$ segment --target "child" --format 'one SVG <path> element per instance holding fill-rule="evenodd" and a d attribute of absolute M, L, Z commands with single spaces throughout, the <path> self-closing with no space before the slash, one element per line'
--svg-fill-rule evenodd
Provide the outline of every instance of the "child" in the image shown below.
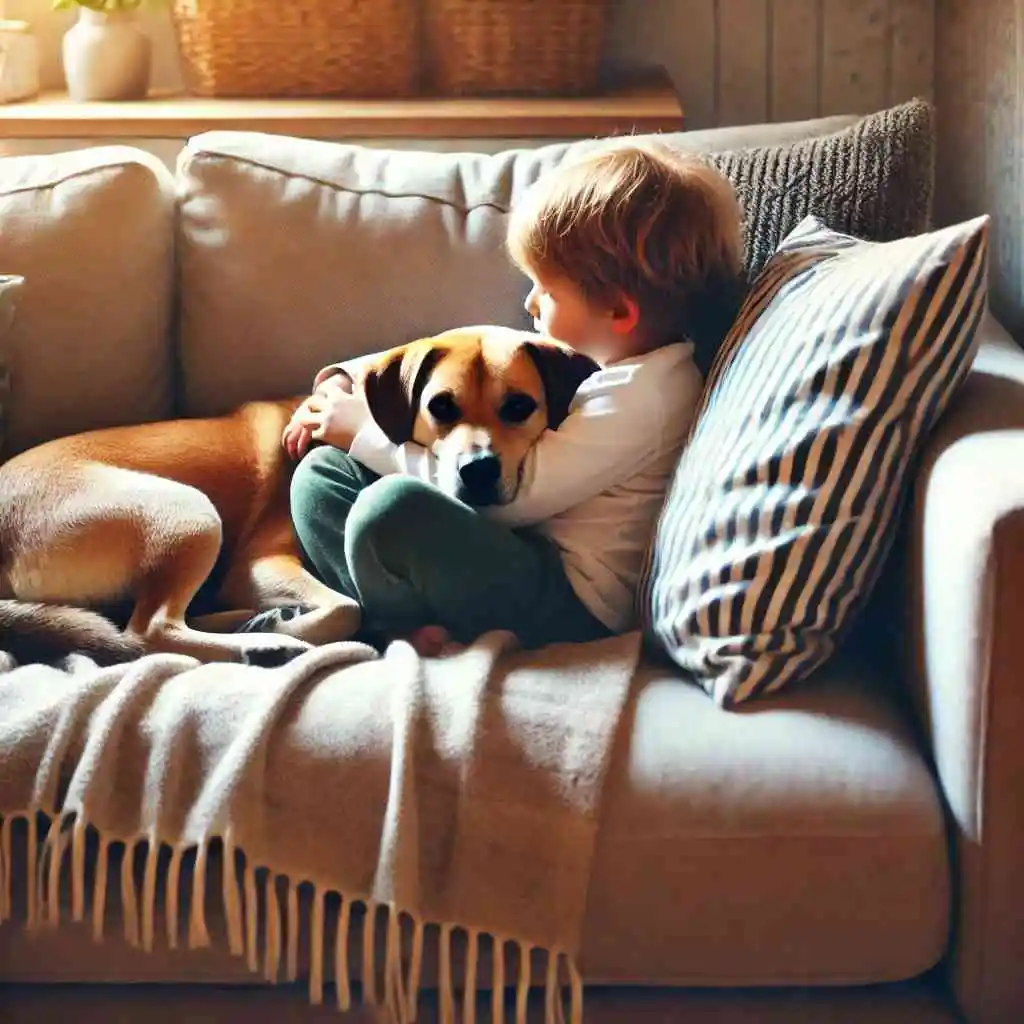
<path fill-rule="evenodd" d="M 704 364 L 738 309 L 743 244 L 739 205 L 730 183 L 707 164 L 656 144 L 629 140 L 594 151 L 543 176 L 510 216 L 507 243 L 512 258 L 532 284 L 525 304 L 539 331 L 590 356 L 603 367 L 580 386 L 569 416 L 557 431 L 546 431 L 527 458 L 521 488 L 513 503 L 475 511 L 436 489 L 434 455 L 416 444 L 392 445 L 371 419 L 361 398 L 346 391 L 328 367 L 317 376 L 316 391 L 297 413 L 283 439 L 295 457 L 311 439 L 323 442 L 298 465 L 292 485 L 292 512 L 297 535 L 313 570 L 330 586 L 360 601 L 366 625 L 410 639 L 421 653 L 437 654 L 449 638 L 463 644 L 492 629 L 509 629 L 528 649 L 559 641 L 586 641 L 633 628 L 636 586 L 652 531 L 699 399 L 703 379 L 694 359 L 696 338 L 705 344 Z"/>

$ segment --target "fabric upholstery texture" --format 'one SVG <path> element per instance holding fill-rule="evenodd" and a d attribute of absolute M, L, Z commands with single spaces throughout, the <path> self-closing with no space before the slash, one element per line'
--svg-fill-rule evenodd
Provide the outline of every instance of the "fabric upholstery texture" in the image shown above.
<path fill-rule="evenodd" d="M 908 551 L 902 570 L 910 585 L 902 593 L 900 629 L 908 656 L 909 677 L 920 722 L 948 808 L 958 867 L 956 925 L 949 964 L 956 992 L 967 1020 L 995 1024 L 1024 1018 L 1024 993 L 1019 966 L 1024 958 L 1024 932 L 1021 927 L 1024 884 L 1019 855 L 1024 846 L 1024 760 L 1020 736 L 1024 725 L 1024 662 L 1020 644 L 1024 598 L 1024 351 L 991 317 L 984 326 L 986 341 L 956 402 L 935 431 L 917 472 Z"/>
<path fill-rule="evenodd" d="M 213 132 L 191 138 L 178 164 L 181 189 L 177 246 L 180 268 L 183 409 L 199 415 L 225 412 L 247 398 L 305 392 L 318 367 L 463 324 L 490 322 L 530 328 L 522 304 L 529 287 L 504 251 L 505 222 L 511 203 L 546 170 L 604 142 L 591 140 L 493 154 L 398 151 L 242 132 Z M 806 214 L 819 211 L 837 228 L 880 240 L 927 229 L 932 199 L 932 107 L 918 101 L 865 117 L 835 117 L 804 123 L 663 134 L 659 138 L 682 152 L 706 156 L 735 182 L 746 210 L 752 274 Z"/>
<path fill-rule="evenodd" d="M 756 275 L 781 243 L 807 215 L 816 215 L 833 229 L 876 241 L 889 241 L 926 231 L 932 226 L 935 150 L 935 114 L 932 105 L 919 98 L 867 116 L 852 125 L 826 135 L 783 144 L 743 148 L 709 155 L 709 161 L 733 181 L 746 212 L 747 269 L 750 276 Z"/>
<path fill-rule="evenodd" d="M 7 417 L 6 454 L 11 455 L 45 439 L 85 430 L 164 417 L 172 412 L 173 356 L 169 343 L 173 304 L 174 256 L 173 251 L 174 185 L 172 175 L 158 159 L 129 146 L 105 146 L 38 157 L 11 157 L 0 161 L 0 269 L 26 278 L 18 299 L 18 316 L 7 336 L 7 357 L 13 382 Z"/>

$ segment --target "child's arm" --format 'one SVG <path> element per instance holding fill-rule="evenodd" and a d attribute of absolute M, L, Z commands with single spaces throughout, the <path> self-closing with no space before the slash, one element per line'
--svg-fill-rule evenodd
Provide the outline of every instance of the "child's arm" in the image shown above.
<path fill-rule="evenodd" d="M 540 523 L 630 478 L 675 437 L 682 443 L 700 392 L 700 376 L 695 372 L 675 382 L 670 423 L 658 389 L 654 392 L 641 381 L 616 381 L 613 374 L 599 387 L 585 389 L 571 413 L 557 431 L 547 430 L 526 458 L 520 490 L 512 504 L 482 509 L 487 515 L 514 528 Z M 355 459 L 381 475 L 403 473 L 437 484 L 437 459 L 430 451 L 416 444 L 394 446 L 371 420 L 358 433 L 349 451 Z"/>
<path fill-rule="evenodd" d="M 311 423 L 318 398 L 325 398 L 329 390 L 336 387 L 350 394 L 356 393 L 356 385 L 366 366 L 378 360 L 382 353 L 372 353 L 323 367 L 315 376 L 310 396 L 295 412 L 282 434 L 282 445 L 293 460 L 297 461 L 303 457 L 314 440 L 327 440 L 317 436 L 318 431 Z"/>
<path fill-rule="evenodd" d="M 626 403 L 619 407 L 601 396 L 595 396 L 580 403 L 556 431 L 547 430 L 525 458 L 519 490 L 513 503 L 484 510 L 488 516 L 513 528 L 531 526 L 549 519 L 629 479 L 656 457 L 665 442 L 664 410 L 659 402 Z"/>
<path fill-rule="evenodd" d="M 384 352 L 375 352 L 355 357 L 325 366 L 316 374 L 313 384 L 314 392 L 323 383 L 331 377 L 337 374 L 344 374 L 353 382 L 357 381 L 367 366 L 374 364 L 381 358 Z"/>

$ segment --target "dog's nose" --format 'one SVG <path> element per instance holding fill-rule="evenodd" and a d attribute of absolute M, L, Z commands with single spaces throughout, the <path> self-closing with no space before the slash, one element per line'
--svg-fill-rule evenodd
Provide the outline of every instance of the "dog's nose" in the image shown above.
<path fill-rule="evenodd" d="M 457 466 L 460 482 L 470 495 L 485 497 L 494 493 L 501 478 L 501 466 L 500 457 L 489 451 L 476 451 L 460 455 Z"/>

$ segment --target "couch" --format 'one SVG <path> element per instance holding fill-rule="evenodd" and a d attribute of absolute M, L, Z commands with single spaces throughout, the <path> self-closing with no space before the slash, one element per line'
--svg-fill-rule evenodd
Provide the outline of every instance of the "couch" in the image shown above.
<path fill-rule="evenodd" d="M 1015 642 L 1024 600 L 1024 353 L 991 316 L 971 376 L 928 443 L 895 553 L 849 643 L 804 685 L 760 700 L 750 715 L 723 711 L 671 669 L 651 659 L 640 670 L 627 743 L 617 747 L 608 775 L 590 878 L 580 965 L 587 985 L 587 1022 L 701 1022 L 847 1021 L 1006 1024 L 1024 1018 L 1024 883 L 1018 860 L 1024 844 L 1024 763 L 1018 729 L 1024 729 L 1024 664 Z M 385 151 L 244 133 L 214 133 L 190 139 L 173 174 L 143 151 L 117 146 L 0 161 L 0 270 L 27 278 L 6 354 L 12 378 L 4 416 L 8 455 L 56 435 L 107 425 L 223 412 L 245 399 L 302 391 L 319 365 L 459 323 L 522 321 L 523 284 L 501 254 L 501 230 L 509 197 L 567 152 L 563 144 L 490 156 Z M 131 948 L 113 927 L 100 944 L 79 924 L 31 935 L 15 919 L 0 926 L 0 1004 L 3 1020 L 297 1021 L 338 1019 L 336 1009 L 309 1006 L 302 987 L 267 988 L 220 942 L 200 951 Z M 851 117 L 680 134 L 672 144 L 729 159 L 757 148 L 779 174 L 792 147 L 850 130 L 862 122 Z M 930 179 L 911 198 L 930 215 Z"/>

